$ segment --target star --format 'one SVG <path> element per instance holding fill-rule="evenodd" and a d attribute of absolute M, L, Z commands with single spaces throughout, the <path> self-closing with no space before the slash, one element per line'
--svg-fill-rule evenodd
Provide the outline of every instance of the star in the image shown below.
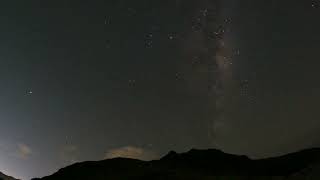
<path fill-rule="evenodd" d="M 29 90 L 27 91 L 27 95 L 32 95 L 33 93 L 33 91 Z"/>

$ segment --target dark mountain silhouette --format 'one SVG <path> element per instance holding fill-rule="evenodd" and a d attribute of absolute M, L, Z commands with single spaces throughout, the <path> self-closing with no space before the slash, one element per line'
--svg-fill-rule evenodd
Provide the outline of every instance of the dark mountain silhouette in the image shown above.
<path fill-rule="evenodd" d="M 197 150 L 193 149 L 188 152 L 179 154 L 172 151 L 159 160 L 147 161 L 142 161 L 133 159 L 121 158 L 117 158 L 94 162 L 92 161 L 77 163 L 62 169 L 50 176 L 32 179 L 35 180 L 85 180 L 132 179 L 219 179 L 231 179 L 244 179 L 270 179 L 273 175 L 272 179 L 293 179 L 305 177 L 314 177 L 320 168 L 320 149 L 310 149 L 278 157 L 255 160 L 250 159 L 246 156 L 228 154 L 221 151 L 212 149 L 208 150 Z"/>
<path fill-rule="evenodd" d="M 19 180 L 12 177 L 6 175 L 0 172 L 0 180 Z"/>

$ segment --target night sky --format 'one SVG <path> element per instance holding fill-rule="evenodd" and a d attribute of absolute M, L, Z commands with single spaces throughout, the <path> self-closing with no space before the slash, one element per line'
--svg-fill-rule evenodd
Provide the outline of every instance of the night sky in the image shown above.
<path fill-rule="evenodd" d="M 274 156 L 306 148 L 320 146 L 320 114 L 318 109 L 320 100 L 320 54 L 320 0 L 273 0 L 265 1 L 243 0 L 152 0 L 42 1 L 11 1 L 0 2 L 0 171 L 19 178 L 27 179 L 51 174 L 60 168 L 78 161 L 93 160 L 115 157 L 120 155 L 148 160 L 160 157 L 171 150 L 182 152 L 194 148 L 217 148 L 230 153 L 245 154 L 255 158 Z"/>

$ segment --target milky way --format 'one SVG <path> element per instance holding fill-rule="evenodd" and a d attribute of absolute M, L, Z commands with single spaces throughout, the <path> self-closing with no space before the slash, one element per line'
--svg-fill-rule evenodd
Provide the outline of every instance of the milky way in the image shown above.
<path fill-rule="evenodd" d="M 320 12 L 318 2 L 311 0 L 296 1 L 282 0 L 263 1 L 245 0 L 120 0 L 92 1 L 71 0 L 62 2 L 52 1 L 4 1 L 0 7 L 1 13 L 0 94 L 0 159 L 0 168 L 17 177 L 26 178 L 48 175 L 65 166 L 76 161 L 99 160 L 116 155 L 140 156 L 146 159 L 162 156 L 171 150 L 182 152 L 194 148 L 209 148 L 216 147 L 227 152 L 262 157 L 285 153 L 307 147 L 319 145 L 319 57 L 320 27 L 317 20 Z"/>
<path fill-rule="evenodd" d="M 232 78 L 233 52 L 227 43 L 226 34 L 228 26 L 231 22 L 231 19 L 221 13 L 221 2 L 217 1 L 205 1 L 198 1 L 193 7 L 193 12 L 191 16 L 192 21 L 190 31 L 187 32 L 186 38 L 182 43 L 184 56 L 189 59 L 189 68 L 185 67 L 186 74 L 189 74 L 187 78 L 189 82 L 189 88 L 191 89 L 191 93 L 198 93 L 207 96 L 206 111 L 208 137 L 213 145 L 216 145 L 216 138 L 217 134 L 224 122 L 226 99 L 228 95 L 228 91 L 232 88 Z M 179 1 L 179 5 L 183 4 Z"/>

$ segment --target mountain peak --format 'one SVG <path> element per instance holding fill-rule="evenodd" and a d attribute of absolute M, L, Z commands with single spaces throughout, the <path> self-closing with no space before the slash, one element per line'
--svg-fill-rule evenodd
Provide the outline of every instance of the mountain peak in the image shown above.
<path fill-rule="evenodd" d="M 166 160 L 175 158 L 178 154 L 177 152 L 173 151 L 169 151 L 168 154 L 161 158 L 161 160 Z"/>
<path fill-rule="evenodd" d="M 313 169 L 319 169 L 317 165 L 316 168 L 308 168 L 315 164 L 320 164 L 320 149 L 311 149 L 288 154 L 283 156 L 256 160 L 253 160 L 243 155 L 236 155 L 225 153 L 223 151 L 214 149 L 202 150 L 193 149 L 184 153 L 179 153 L 171 151 L 159 160 L 145 161 L 123 158 L 109 159 L 101 161 L 94 161 L 79 163 L 69 166 L 60 170 L 56 173 L 48 177 L 40 178 L 42 180 L 62 180 L 66 179 L 89 180 L 118 179 L 204 179 L 213 179 L 217 176 L 257 176 L 261 177 L 266 176 L 274 176 L 289 177 L 303 174 L 305 172 L 312 173 Z"/>

